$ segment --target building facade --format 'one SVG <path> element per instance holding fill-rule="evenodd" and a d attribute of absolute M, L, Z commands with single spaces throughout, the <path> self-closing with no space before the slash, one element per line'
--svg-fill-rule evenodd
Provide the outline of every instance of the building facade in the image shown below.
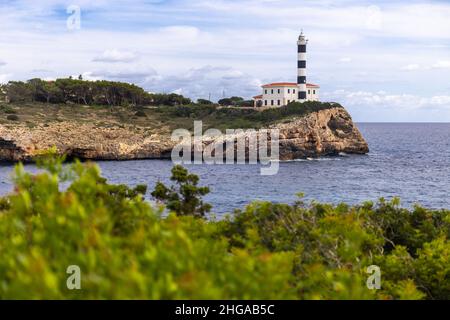
<path fill-rule="evenodd" d="M 263 94 L 253 97 L 255 107 L 278 107 L 285 106 L 292 102 L 319 101 L 320 86 L 313 84 L 306 84 L 306 99 L 302 100 L 298 99 L 300 91 L 297 83 L 271 83 L 263 86 Z"/>
<path fill-rule="evenodd" d="M 287 105 L 292 102 L 319 101 L 319 96 L 320 86 L 307 83 L 306 73 L 307 59 L 307 47 L 308 41 L 302 31 L 298 39 L 297 46 L 298 50 L 297 69 L 297 83 L 285 82 L 267 84 L 262 86 L 263 91 L 262 95 L 260 95 L 253 97 L 255 107 L 279 107 Z"/>

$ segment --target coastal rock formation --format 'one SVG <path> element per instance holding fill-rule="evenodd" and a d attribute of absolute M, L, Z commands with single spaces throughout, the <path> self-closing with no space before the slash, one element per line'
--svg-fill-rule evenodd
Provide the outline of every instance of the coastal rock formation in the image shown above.
<path fill-rule="evenodd" d="M 30 128 L 26 126 L 8 126 L 0 125 L 0 161 L 31 161 L 41 151 L 55 146 L 61 154 L 85 160 L 121 160 L 144 159 L 169 159 L 173 148 L 176 144 L 169 135 L 147 134 L 144 128 L 135 127 L 111 126 L 107 128 L 101 128 L 89 123 L 56 122 Z M 280 160 L 287 160 L 334 155 L 341 153 L 356 154 L 363 154 L 368 153 L 369 149 L 366 142 L 345 109 L 338 107 L 312 113 L 306 116 L 272 126 L 268 129 L 280 129 Z M 206 145 L 215 141 L 206 141 Z M 223 141 L 224 137 L 215 139 Z"/>
<path fill-rule="evenodd" d="M 341 153 L 354 154 L 365 154 L 369 152 L 369 148 L 367 143 L 346 110 L 342 108 L 334 108 L 313 113 L 303 118 L 298 119 L 288 123 L 275 126 L 280 130 L 280 159 L 285 160 L 289 160 L 320 156 L 337 155 Z"/>

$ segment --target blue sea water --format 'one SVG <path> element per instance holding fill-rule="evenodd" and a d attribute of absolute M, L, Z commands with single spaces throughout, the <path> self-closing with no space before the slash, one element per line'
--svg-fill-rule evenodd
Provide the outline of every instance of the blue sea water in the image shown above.
<path fill-rule="evenodd" d="M 188 166 L 190 170 L 200 176 L 202 185 L 211 187 L 211 194 L 205 199 L 212 204 L 214 213 L 220 215 L 243 207 L 253 200 L 264 200 L 287 203 L 293 203 L 296 199 L 296 193 L 304 192 L 307 200 L 316 200 L 321 202 L 334 203 L 344 202 L 354 204 L 369 200 L 375 201 L 381 197 L 390 198 L 397 196 L 401 198 L 403 206 L 410 207 L 417 203 L 430 208 L 450 208 L 450 124 L 427 124 L 361 123 L 357 125 L 369 144 L 371 151 L 368 155 L 346 155 L 321 159 L 286 162 L 280 163 L 279 173 L 274 176 L 260 176 L 260 165 L 196 165 Z M 150 191 L 158 180 L 169 183 L 170 171 L 172 165 L 171 161 L 144 160 L 123 162 L 99 162 L 103 175 L 113 183 L 121 183 L 130 185 L 147 184 Z M 5 194 L 11 191 L 11 165 L 0 165 L 0 194 Z M 34 166 L 27 164 L 27 169 L 34 170 Z"/>

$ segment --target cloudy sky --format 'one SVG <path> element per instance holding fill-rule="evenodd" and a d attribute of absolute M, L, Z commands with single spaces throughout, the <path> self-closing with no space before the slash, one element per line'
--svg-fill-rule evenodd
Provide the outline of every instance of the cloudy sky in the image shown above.
<path fill-rule="evenodd" d="M 38 77 L 49 79 L 81 74 L 87 79 L 107 79 L 137 83 L 152 92 L 176 92 L 194 98 L 211 98 L 217 100 L 225 94 L 249 97 L 260 93 L 260 84 L 278 81 L 296 81 L 296 40 L 302 27 L 310 40 L 308 50 L 308 81 L 322 85 L 321 100 L 340 102 L 346 106 L 357 121 L 450 121 L 450 1 L 384 0 L 380 1 L 350 0 L 144 0 L 139 1 L 97 0 L 0 0 L 0 82 Z"/>

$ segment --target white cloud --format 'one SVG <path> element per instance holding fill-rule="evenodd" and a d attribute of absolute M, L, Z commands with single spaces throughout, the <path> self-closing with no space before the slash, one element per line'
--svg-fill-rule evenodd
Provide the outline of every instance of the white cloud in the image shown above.
<path fill-rule="evenodd" d="M 420 65 L 418 64 L 409 64 L 407 65 L 402 67 L 401 70 L 406 71 L 415 71 L 420 69 Z"/>
<path fill-rule="evenodd" d="M 348 57 L 344 57 L 340 59 L 339 58 L 339 62 L 344 63 L 349 63 L 353 61 L 352 58 Z"/>
<path fill-rule="evenodd" d="M 372 5 L 367 8 L 366 18 L 367 17 L 366 23 L 366 27 L 369 29 L 374 30 L 381 30 L 383 25 L 383 14 L 379 6 Z"/>
<path fill-rule="evenodd" d="M 122 51 L 115 49 L 111 50 L 108 50 L 104 51 L 101 55 L 94 58 L 93 61 L 96 62 L 108 62 L 112 63 L 123 62 L 131 62 L 136 60 L 137 59 L 137 55 L 136 54 L 132 52 Z"/>
<path fill-rule="evenodd" d="M 8 82 L 11 76 L 11 74 L 0 74 L 0 84 L 3 84 Z"/>
<path fill-rule="evenodd" d="M 428 101 L 445 110 L 445 93 L 449 90 L 450 74 L 441 70 L 450 67 L 449 27 L 450 6 L 448 2 L 419 0 L 411 2 L 397 0 L 377 2 L 378 7 L 371 6 L 375 1 L 346 0 L 335 3 L 328 0 L 220 0 L 134 1 L 132 6 L 127 2 L 116 0 L 75 0 L 82 10 L 82 29 L 76 32 L 67 32 L 64 11 L 70 0 L 16 1 L 0 1 L 2 16 L 0 32 L 0 58 L 9 63 L 1 67 L 2 78 L 24 80 L 36 76 L 54 78 L 82 74 L 85 79 L 106 79 L 134 82 L 152 91 L 182 92 L 193 97 L 221 97 L 223 90 L 228 95 L 252 96 L 260 93 L 261 82 L 296 81 L 296 39 L 302 26 L 310 40 L 308 51 L 308 80 L 322 85 L 322 96 L 340 102 L 353 101 L 353 110 L 359 111 L 358 105 L 374 105 L 378 102 L 389 107 L 379 116 L 389 120 L 394 106 L 402 110 L 406 100 L 415 106 L 421 95 L 429 95 Z M 353 95 L 334 95 L 336 88 L 347 88 Z M 409 115 L 406 111 L 401 120 L 408 121 Z M 378 90 L 385 90 L 390 94 L 380 94 Z M 402 70 L 422 72 L 398 72 Z"/>
<path fill-rule="evenodd" d="M 441 96 L 434 96 L 427 101 L 433 106 L 444 106 L 449 107 L 450 105 L 450 96 L 446 96 L 445 95 Z"/>
<path fill-rule="evenodd" d="M 239 79 L 243 77 L 244 77 L 244 73 L 242 71 L 236 70 L 228 70 L 230 71 L 226 71 L 223 75 L 223 78 L 226 79 Z"/>
<path fill-rule="evenodd" d="M 326 1 L 300 1 L 296 0 L 284 1 L 266 1 L 261 6 L 261 1 L 247 0 L 239 1 L 218 0 L 214 1 L 197 1 L 196 5 L 203 8 L 207 8 L 210 12 L 220 12 L 248 18 L 249 23 L 254 23 L 258 18 L 268 26 L 279 25 L 288 26 L 292 28 L 300 28 L 299 22 L 310 29 L 322 29 L 339 34 L 358 34 L 407 38 L 415 40 L 446 39 L 450 38 L 448 30 L 448 16 L 450 16 L 450 7 L 447 3 L 426 1 L 412 3 L 404 1 L 384 1 L 383 4 L 373 5 L 358 1 L 346 1 L 339 5 Z"/>
<path fill-rule="evenodd" d="M 142 66 L 140 67 L 129 67 L 125 69 L 107 70 L 101 70 L 90 71 L 83 73 L 83 78 L 94 81 L 97 80 L 107 80 L 125 82 L 143 85 L 148 79 L 157 75 L 157 72 L 153 69 Z"/>
<path fill-rule="evenodd" d="M 260 92 L 261 81 L 239 70 L 228 67 L 222 67 L 205 66 L 198 68 L 194 68 L 180 74 L 168 75 L 163 75 L 155 74 L 146 78 L 146 80 L 142 85 L 151 92 L 172 92 L 185 95 L 194 99 L 211 97 L 211 99 L 216 101 L 222 97 L 234 95 L 248 98 Z"/>
<path fill-rule="evenodd" d="M 57 79 L 53 77 L 43 77 L 42 80 L 47 81 L 54 81 Z M 73 76 L 73 78 L 75 78 L 78 76 Z"/>
<path fill-rule="evenodd" d="M 7 65 L 5 64 L 7 63 L 1 60 L 0 61 L 0 67 L 3 66 Z"/>
<path fill-rule="evenodd" d="M 433 68 L 438 69 L 449 69 L 450 67 L 450 60 L 441 60 L 443 61 L 439 61 L 432 66 Z"/>
<path fill-rule="evenodd" d="M 450 96 L 443 95 L 437 96 L 425 97 L 409 94 L 391 94 L 384 91 L 372 92 L 362 91 L 337 90 L 332 93 L 325 95 L 329 98 L 334 98 L 334 100 L 340 101 L 346 106 L 356 106 L 362 108 L 375 108 L 379 110 L 386 109 L 397 109 L 411 110 L 423 108 L 427 108 L 444 107 L 450 109 Z"/>
<path fill-rule="evenodd" d="M 90 71 L 82 73 L 83 79 L 92 81 L 101 80 L 106 80 L 119 81 L 138 84 L 150 92 L 179 93 L 194 99 L 211 97 L 212 100 L 217 100 L 223 97 L 224 93 L 228 96 L 235 95 L 248 98 L 260 92 L 262 83 L 261 81 L 239 70 L 228 67 L 216 67 L 207 65 L 197 68 L 186 70 L 180 73 L 170 74 L 159 74 L 155 69 L 142 67 L 129 69 L 119 69 L 115 71 L 103 70 Z"/>

